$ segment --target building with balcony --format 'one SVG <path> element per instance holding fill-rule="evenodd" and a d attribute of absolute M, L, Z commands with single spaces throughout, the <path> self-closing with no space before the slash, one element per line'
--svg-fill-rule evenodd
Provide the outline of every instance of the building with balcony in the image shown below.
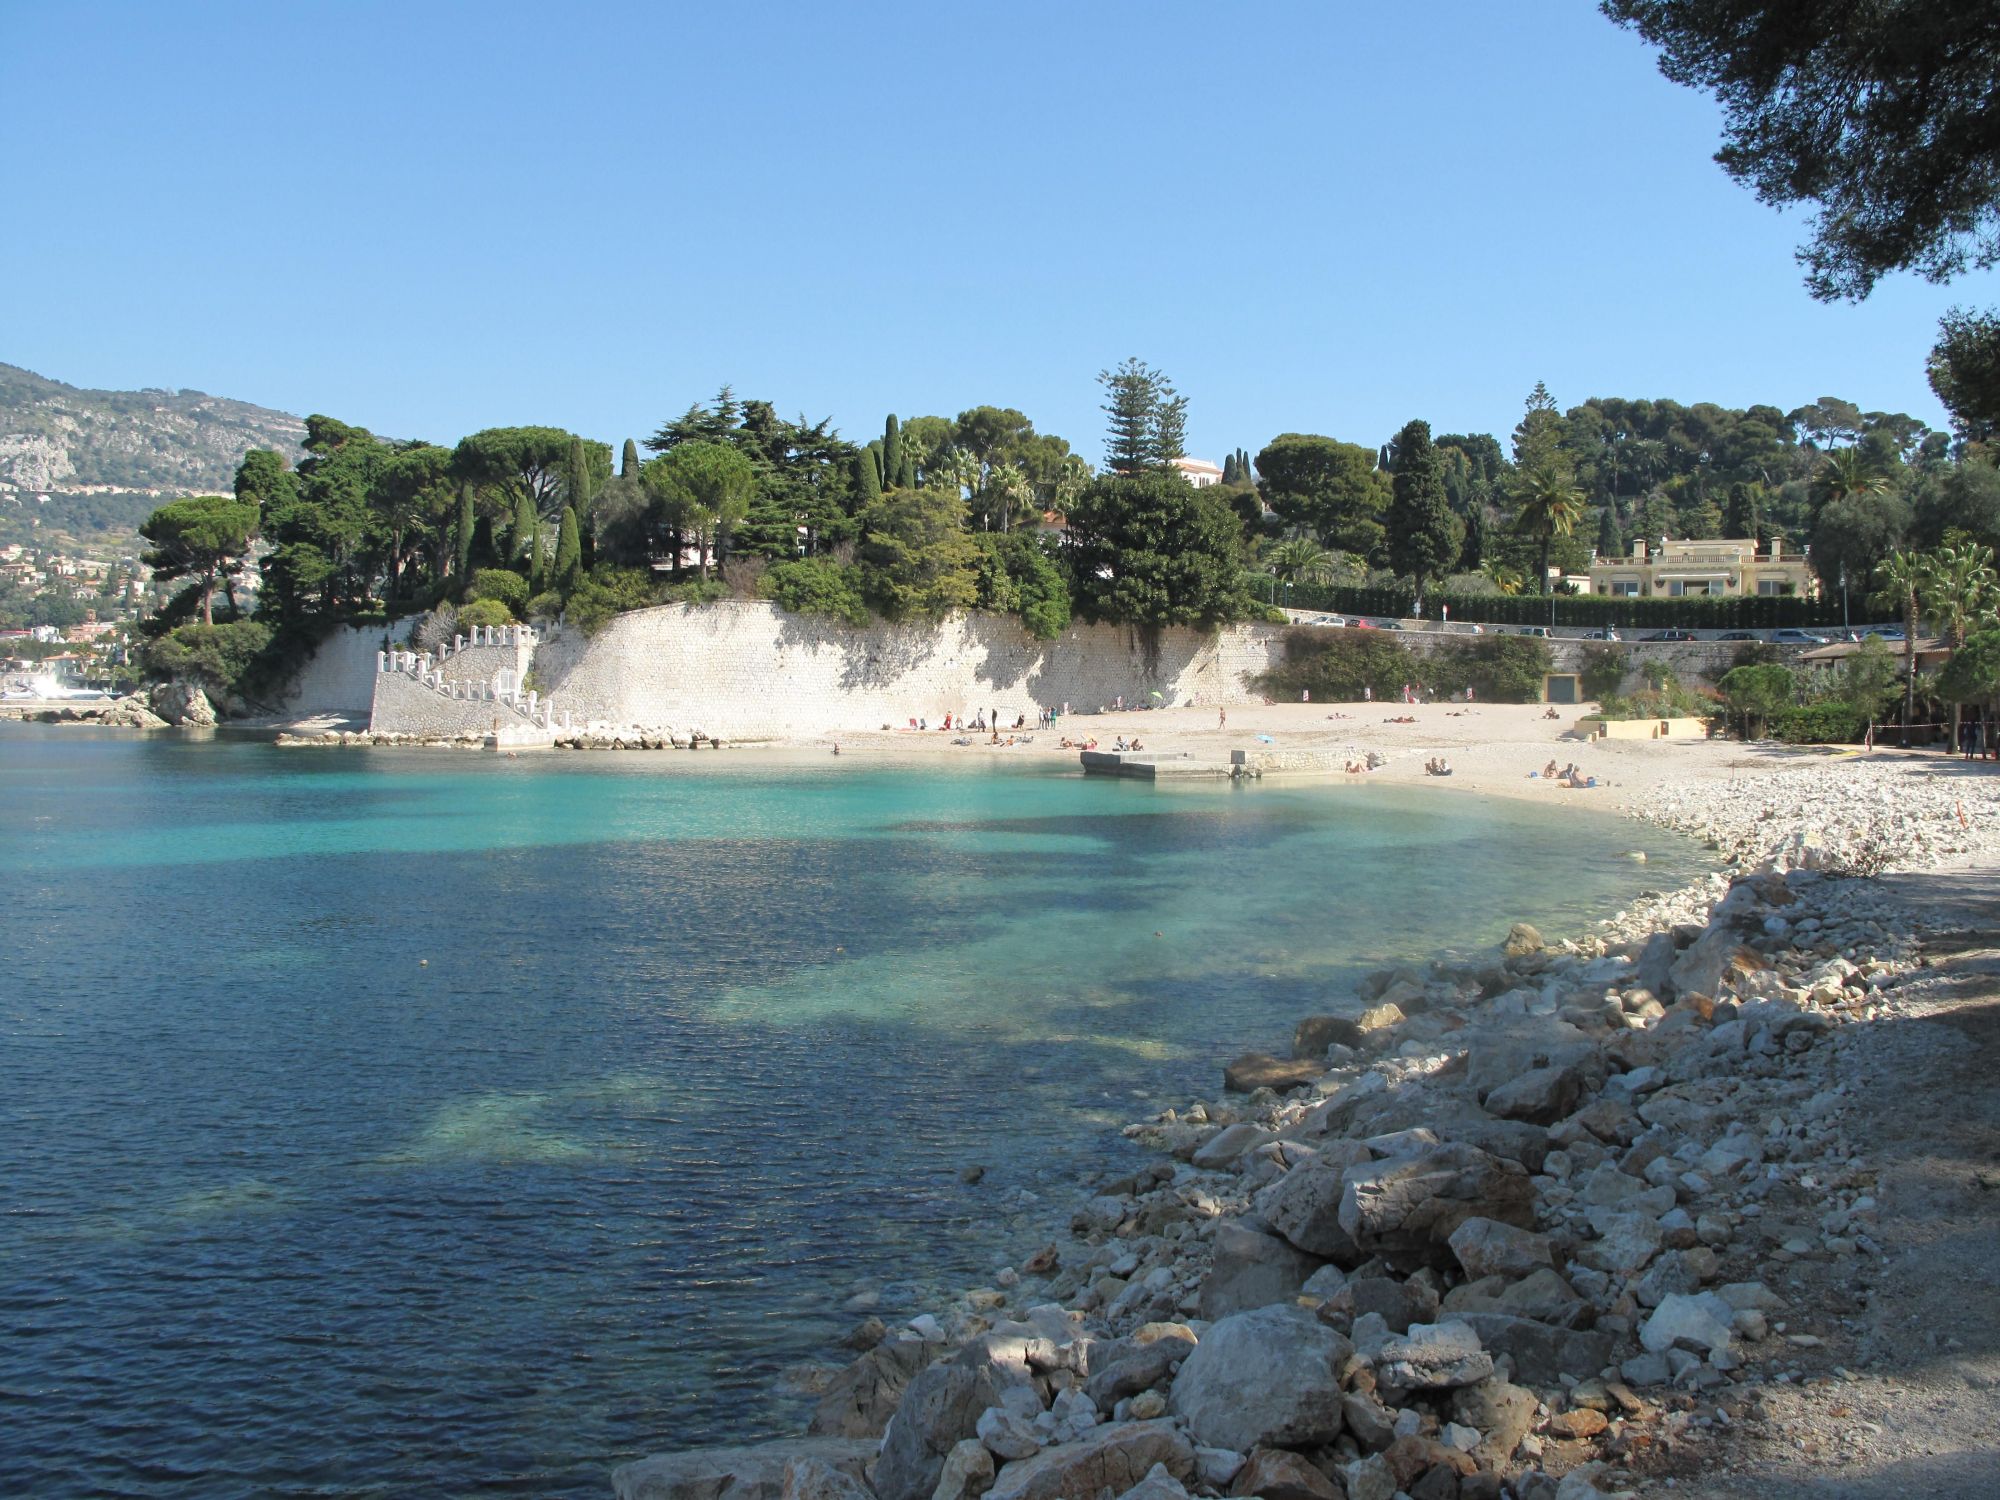
<path fill-rule="evenodd" d="M 1631 598 L 1673 598 L 1717 595 L 1818 596 L 1818 581 L 1803 553 L 1786 554 L 1782 540 L 1772 539 L 1766 552 L 1760 552 L 1756 541 L 1745 539 L 1662 540 L 1655 543 L 1634 541 L 1629 558 L 1595 558 L 1589 572 L 1591 594 Z"/>

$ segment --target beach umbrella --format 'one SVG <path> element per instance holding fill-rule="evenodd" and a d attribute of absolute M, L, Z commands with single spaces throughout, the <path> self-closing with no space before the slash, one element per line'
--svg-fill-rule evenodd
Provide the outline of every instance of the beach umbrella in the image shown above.
<path fill-rule="evenodd" d="M 1275 743 L 1274 738 L 1267 734 L 1259 734 L 1254 737 L 1259 742 L 1268 744 Z"/>

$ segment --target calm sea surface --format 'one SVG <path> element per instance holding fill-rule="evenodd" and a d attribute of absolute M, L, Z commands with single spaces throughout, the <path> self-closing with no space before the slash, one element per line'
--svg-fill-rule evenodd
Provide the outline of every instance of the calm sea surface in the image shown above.
<path fill-rule="evenodd" d="M 797 1430 L 809 1402 L 779 1381 L 786 1365 L 833 1357 L 857 1288 L 878 1288 L 889 1317 L 981 1280 L 1069 1206 L 1077 1173 L 1122 1159 L 1114 1127 L 1158 1101 L 1216 1089 L 1220 1062 L 1247 1045 L 1281 1046 L 1316 996 L 1385 958 L 1493 943 L 1516 918 L 1572 931 L 1643 887 L 1675 883 L 1696 868 L 1687 850 L 1625 820 L 1428 789 L 1284 785 L 1166 789 L 1051 772 L 725 754 L 486 757 L 446 753 L 281 751 L 262 743 L 6 727 L 0 748 L 0 1495 L 201 1496 L 606 1495 L 611 1463 L 668 1446 Z"/>

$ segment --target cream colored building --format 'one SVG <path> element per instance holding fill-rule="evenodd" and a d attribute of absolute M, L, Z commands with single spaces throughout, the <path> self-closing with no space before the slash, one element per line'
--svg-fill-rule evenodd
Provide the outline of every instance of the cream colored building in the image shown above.
<path fill-rule="evenodd" d="M 1818 582 L 1803 553 L 1785 554 L 1782 541 L 1771 540 L 1768 553 L 1760 555 L 1755 541 L 1742 539 L 1662 540 L 1651 545 L 1643 540 L 1633 542 L 1629 558 L 1594 559 L 1589 573 L 1591 594 L 1633 598 L 1699 597 L 1713 595 L 1818 596 Z"/>
<path fill-rule="evenodd" d="M 1221 482 L 1223 470 L 1220 466 L 1205 460 L 1183 457 L 1174 461 L 1180 473 L 1196 488 L 1210 487 Z"/>

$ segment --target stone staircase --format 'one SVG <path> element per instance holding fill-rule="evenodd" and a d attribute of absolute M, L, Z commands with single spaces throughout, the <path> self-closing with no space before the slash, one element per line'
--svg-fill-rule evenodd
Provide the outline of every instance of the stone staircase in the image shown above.
<path fill-rule="evenodd" d="M 551 734 L 574 728 L 567 710 L 559 714 L 533 690 L 522 690 L 540 638 L 531 626 L 515 625 L 500 627 L 475 627 L 434 652 L 391 650 L 377 652 L 377 676 L 396 675 L 425 688 L 438 699 L 438 728 L 461 727 L 483 716 L 498 721 L 503 713 L 515 728 L 529 728 Z"/>

